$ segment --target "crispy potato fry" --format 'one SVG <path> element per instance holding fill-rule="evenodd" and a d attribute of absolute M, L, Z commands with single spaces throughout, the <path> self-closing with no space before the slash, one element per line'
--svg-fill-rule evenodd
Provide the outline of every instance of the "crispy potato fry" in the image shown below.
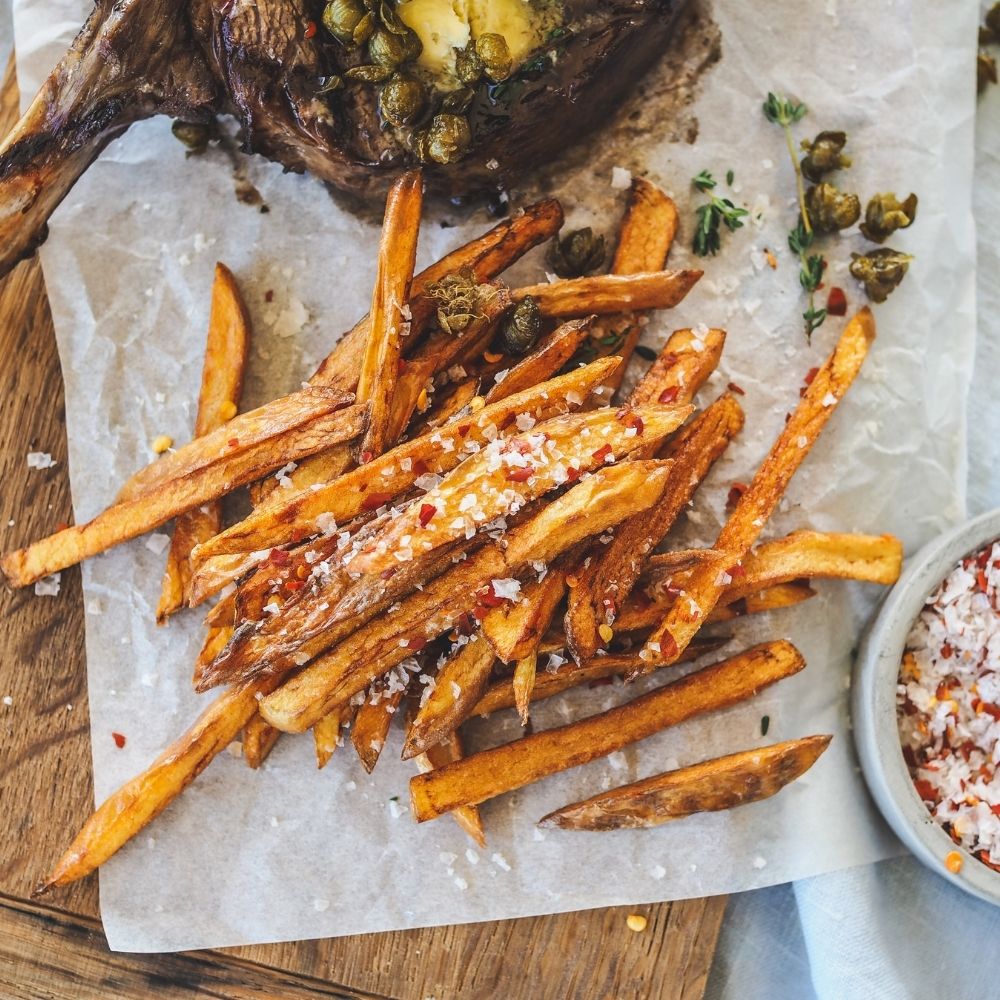
<path fill-rule="evenodd" d="M 20 550 L 9 553 L 0 560 L 0 567 L 13 586 L 24 586 L 121 543 L 153 530 L 174 517 L 214 500 L 257 478 L 262 468 L 273 469 L 319 450 L 331 442 L 347 440 L 357 435 L 362 425 L 363 407 L 352 406 L 321 417 L 279 438 L 264 442 L 260 447 L 220 457 L 212 464 L 175 480 L 164 482 L 130 500 L 111 506 L 87 524 L 67 528 Z"/>
<path fill-rule="evenodd" d="M 831 356 L 818 371 L 757 472 L 750 486 L 739 498 L 714 547 L 718 554 L 715 559 L 697 568 L 686 589 L 685 600 L 674 604 L 661 624 L 647 640 L 642 656 L 650 663 L 662 658 L 669 662 L 681 652 L 714 608 L 726 585 L 730 570 L 740 565 L 759 536 L 764 524 L 778 503 L 792 477 L 855 378 L 875 336 L 875 324 L 870 310 L 866 306 L 856 314 L 846 326 Z"/>
<path fill-rule="evenodd" d="M 795 581 L 785 584 L 778 584 L 764 591 L 725 604 L 720 602 L 709 616 L 708 623 L 714 623 L 728 621 L 747 615 L 776 610 L 796 605 L 816 596 L 816 592 L 809 584 L 802 581 Z"/>
<path fill-rule="evenodd" d="M 492 428 L 512 423 L 518 414 L 553 415 L 570 407 L 569 399 L 582 401 L 617 363 L 617 359 L 606 359 L 556 378 L 484 408 L 449 430 L 442 429 L 402 444 L 378 458 L 319 489 L 296 492 L 274 506 L 253 514 L 198 548 L 194 555 L 197 565 L 209 557 L 231 552 L 247 552 L 270 548 L 318 532 L 317 519 L 327 515 L 341 525 L 367 508 L 374 509 L 411 487 L 422 474 L 448 472 L 461 461 L 465 442 L 485 443 Z"/>
<path fill-rule="evenodd" d="M 283 477 L 290 485 L 279 483 L 277 476 L 268 476 L 251 485 L 248 489 L 251 502 L 255 509 L 264 509 L 270 504 L 279 504 L 290 491 L 295 492 L 306 489 L 315 484 L 326 484 L 344 473 L 355 464 L 351 444 L 343 443 L 307 457 Z"/>
<path fill-rule="evenodd" d="M 417 756 L 415 761 L 420 773 L 427 773 L 445 765 L 463 759 L 464 751 L 460 735 L 457 731 L 452 731 L 444 741 L 428 748 L 427 752 Z M 460 827 L 467 833 L 480 848 L 486 848 L 486 840 L 483 826 L 478 807 L 473 806 L 455 808 L 451 814 Z"/>
<path fill-rule="evenodd" d="M 616 274 L 567 279 L 524 287 L 512 291 L 514 301 L 518 302 L 529 296 L 536 300 L 542 315 L 554 318 L 565 318 L 583 316 L 593 313 L 600 315 L 632 311 L 669 308 L 678 305 L 703 274 L 701 270 L 687 269 L 676 271 L 656 271 L 622 275 Z"/>
<path fill-rule="evenodd" d="M 762 689 L 801 670 L 805 664 L 801 654 L 789 642 L 781 641 L 761 645 L 638 697 L 621 706 L 554 729 L 543 731 L 477 754 L 410 781 L 411 804 L 418 823 L 432 819 L 458 807 L 474 805 L 572 767 L 583 765 L 705 712 L 718 710 L 755 696 Z"/>
<path fill-rule="evenodd" d="M 563 829 L 597 831 L 648 828 L 698 813 L 730 809 L 769 798 L 807 771 L 825 750 L 832 736 L 818 735 L 739 752 L 660 774 L 601 793 L 588 799 L 565 806 L 542 818 L 537 825 Z"/>
<path fill-rule="evenodd" d="M 507 533 L 506 548 L 490 543 L 401 602 L 390 620 L 373 619 L 287 681 L 273 698 L 262 700 L 262 712 L 270 723 L 288 731 L 304 731 L 326 712 L 345 701 L 423 645 L 454 627 L 461 617 L 476 609 L 479 591 L 485 590 L 492 579 L 510 577 L 534 559 L 548 561 L 585 538 L 654 503 L 663 489 L 670 467 L 657 462 L 634 462 L 602 468 L 542 509 L 535 517 Z"/>
<path fill-rule="evenodd" d="M 409 683 L 399 680 L 398 686 L 389 691 L 382 690 L 382 686 L 377 679 L 369 688 L 364 702 L 358 707 L 351 729 L 351 739 L 358 756 L 367 773 L 372 773 L 384 747 L 392 720 L 407 693 Z M 378 701 L 372 701 L 373 690 L 378 693 Z"/>
<path fill-rule="evenodd" d="M 638 406 L 661 402 L 687 403 L 692 401 L 697 392 L 717 367 L 725 344 L 726 334 L 724 330 L 713 328 L 700 337 L 689 329 L 676 330 L 668 339 L 663 349 L 629 396 L 629 405 Z"/>
<path fill-rule="evenodd" d="M 578 661 L 594 656 L 598 648 L 608 645 L 599 634 L 600 625 L 613 626 L 618 608 L 624 604 L 638 579 L 644 562 L 651 550 L 661 542 L 714 464 L 744 424 L 744 413 L 733 397 L 727 394 L 721 397 L 681 432 L 681 441 L 672 451 L 675 462 L 673 476 L 659 503 L 652 509 L 620 525 L 611 541 L 592 554 L 589 565 L 576 572 L 577 585 L 569 591 L 564 628 L 573 655 Z"/>
<path fill-rule="evenodd" d="M 242 754 L 247 765 L 252 769 L 258 769 L 270 753 L 282 733 L 267 724 L 258 714 L 254 714 L 243 727 L 242 734 Z"/>
<path fill-rule="evenodd" d="M 571 661 L 565 661 L 555 668 L 546 668 L 536 673 L 530 697 L 532 703 L 549 698 L 572 688 L 624 675 L 639 665 L 636 654 L 622 655 L 609 655 L 598 657 L 579 665 Z M 497 711 L 517 707 L 512 677 L 507 677 L 490 683 L 469 714 L 485 717 Z M 697 637 L 685 652 L 681 662 L 694 660 L 721 647 L 728 640 L 724 638 L 707 638 Z M 540 648 L 539 653 L 550 652 L 544 648 Z"/>
<path fill-rule="evenodd" d="M 207 630 L 205 638 L 195 664 L 192 680 L 193 685 L 197 687 L 207 667 L 223 649 L 231 638 L 233 631 L 232 626 L 210 626 Z"/>
<path fill-rule="evenodd" d="M 201 437 L 217 429 L 234 416 L 240 399 L 250 335 L 250 320 L 234 277 L 224 264 L 216 263 L 208 330 L 194 437 Z M 216 502 L 177 517 L 161 588 L 161 594 L 156 613 L 157 622 L 162 624 L 189 601 L 191 570 L 190 555 L 195 546 L 218 533 L 222 525 L 220 505 Z"/>
<path fill-rule="evenodd" d="M 161 813 L 210 762 L 214 757 L 231 743 L 257 711 L 258 694 L 267 692 L 277 681 L 268 679 L 226 690 L 201 714 L 192 727 L 163 751 L 150 767 L 117 790 L 91 816 L 48 878 L 35 891 L 35 896 L 78 880 L 97 868 Z"/>
<path fill-rule="evenodd" d="M 518 712 L 522 726 L 527 726 L 529 715 L 529 708 L 536 679 L 538 652 L 534 650 L 516 662 L 512 683 L 512 687 Z"/>
<path fill-rule="evenodd" d="M 404 760 L 414 757 L 443 741 L 467 718 L 488 683 L 495 656 L 487 641 L 477 636 L 455 650 L 438 671 L 435 687 L 423 705 L 418 709 L 409 725 L 402 754 Z"/>
<path fill-rule="evenodd" d="M 342 707 L 337 707 L 317 721 L 312 728 L 318 770 L 324 768 L 329 761 L 340 744 L 342 723 L 344 713 Z"/>
<path fill-rule="evenodd" d="M 229 584 L 255 569 L 267 556 L 267 550 L 244 553 L 231 553 L 200 560 L 194 566 L 190 582 L 189 605 L 194 608 L 221 591 Z M 232 618 L 227 620 L 217 618 L 233 608 L 232 600 L 221 599 L 206 617 L 206 624 L 216 624 L 232 622 Z"/>

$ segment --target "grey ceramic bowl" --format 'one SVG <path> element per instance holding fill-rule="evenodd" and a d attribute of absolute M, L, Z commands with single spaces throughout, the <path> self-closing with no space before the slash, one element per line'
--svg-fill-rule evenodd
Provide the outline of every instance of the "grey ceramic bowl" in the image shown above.
<path fill-rule="evenodd" d="M 925 600 L 958 561 L 1000 536 L 1000 509 L 981 516 L 939 537 L 907 560 L 901 578 L 888 595 L 863 640 L 854 669 L 852 689 L 852 709 L 854 737 L 866 781 L 879 808 L 898 837 L 927 866 L 971 894 L 1000 906 L 1000 875 L 957 846 L 931 816 L 914 789 L 902 753 L 897 726 L 896 685 L 906 637 Z M 964 855 L 961 871 L 954 873 L 945 868 L 944 858 L 955 849 Z"/>

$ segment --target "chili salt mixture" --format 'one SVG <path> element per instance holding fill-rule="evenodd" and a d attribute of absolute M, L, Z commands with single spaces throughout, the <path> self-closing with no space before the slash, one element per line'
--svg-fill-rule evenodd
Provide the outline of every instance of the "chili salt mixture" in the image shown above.
<path fill-rule="evenodd" d="M 898 723 L 904 757 L 916 790 L 935 819 L 956 842 L 984 862 L 1000 871 L 1000 784 L 997 780 L 997 768 L 1000 763 L 1000 540 L 961 561 L 931 596 L 909 632 L 897 689 Z"/>

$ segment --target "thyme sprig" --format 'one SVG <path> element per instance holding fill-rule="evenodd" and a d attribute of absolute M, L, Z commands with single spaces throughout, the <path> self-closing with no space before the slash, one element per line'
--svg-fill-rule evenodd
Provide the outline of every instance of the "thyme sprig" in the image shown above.
<path fill-rule="evenodd" d="M 735 205 L 730 199 L 720 197 L 713 192 L 718 183 L 708 170 L 703 170 L 691 180 L 697 190 L 709 194 L 710 200 L 696 209 L 696 228 L 693 241 L 693 251 L 700 256 L 715 255 L 721 247 L 721 226 L 724 225 L 731 233 L 743 226 L 743 218 L 748 215 L 748 211 Z"/>

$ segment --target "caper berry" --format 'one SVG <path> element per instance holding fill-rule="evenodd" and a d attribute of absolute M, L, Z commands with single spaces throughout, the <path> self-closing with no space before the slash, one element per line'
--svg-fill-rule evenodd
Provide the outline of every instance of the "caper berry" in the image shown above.
<path fill-rule="evenodd" d="M 800 164 L 804 176 L 814 183 L 819 182 L 824 175 L 835 170 L 850 167 L 852 160 L 841 153 L 847 141 L 846 133 L 839 131 L 821 131 L 813 141 L 803 140 L 801 147 L 806 153 Z"/>
<path fill-rule="evenodd" d="M 808 189 L 805 196 L 806 208 L 814 229 L 821 233 L 829 233 L 847 228 L 858 221 L 861 211 L 860 201 L 857 195 L 842 192 L 830 183 L 822 182 Z"/>
<path fill-rule="evenodd" d="M 339 41 L 346 45 L 355 44 L 354 33 L 359 24 L 366 15 L 364 5 L 358 0 L 331 0 L 324 9 L 322 18 L 325 28 Z"/>
<path fill-rule="evenodd" d="M 901 282 L 907 272 L 912 257 L 890 248 L 880 248 L 863 255 L 852 253 L 852 262 L 849 268 L 852 275 L 864 284 L 866 293 L 871 300 L 877 303 L 883 303 L 888 296 Z"/>
<path fill-rule="evenodd" d="M 427 158 L 440 164 L 448 164 L 456 162 L 466 154 L 472 143 L 471 131 L 468 121 L 460 115 L 442 113 L 434 116 L 427 134 L 425 150 Z"/>
<path fill-rule="evenodd" d="M 477 52 L 474 44 L 470 43 L 465 49 L 455 49 L 455 72 L 458 79 L 461 83 L 467 86 L 475 85 L 483 75 L 485 68 L 483 61 Z"/>
<path fill-rule="evenodd" d="M 204 152 L 212 135 L 213 130 L 210 126 L 204 123 L 187 122 L 180 120 L 175 120 L 172 124 L 172 134 L 193 153 L 200 153 Z"/>
<path fill-rule="evenodd" d="M 384 119 L 394 126 L 399 127 L 413 122 L 423 109 L 426 99 L 424 89 L 418 81 L 398 76 L 386 83 L 379 95 L 379 109 Z"/>
<path fill-rule="evenodd" d="M 864 236 L 874 242 L 883 243 L 895 230 L 908 228 L 915 219 L 918 201 L 917 196 L 912 192 L 904 202 L 900 202 L 893 193 L 883 193 L 874 195 L 866 207 L 865 220 L 860 227 Z"/>
<path fill-rule="evenodd" d="M 605 240 L 603 236 L 594 234 L 590 226 L 569 232 L 566 236 L 553 240 L 550 246 L 547 259 L 554 272 L 561 277 L 566 278 L 578 277 L 594 271 L 602 266 L 605 256 Z"/>
<path fill-rule="evenodd" d="M 535 299 L 526 295 L 518 304 L 502 326 L 502 336 L 505 348 L 509 352 L 515 354 L 526 354 L 537 341 L 541 333 L 542 319 L 539 307 Z"/>
<path fill-rule="evenodd" d="M 475 49 L 485 68 L 487 75 L 495 82 L 501 82 L 509 77 L 513 66 L 513 62 L 509 47 L 504 37 L 496 33 L 485 33 L 476 39 Z"/>

